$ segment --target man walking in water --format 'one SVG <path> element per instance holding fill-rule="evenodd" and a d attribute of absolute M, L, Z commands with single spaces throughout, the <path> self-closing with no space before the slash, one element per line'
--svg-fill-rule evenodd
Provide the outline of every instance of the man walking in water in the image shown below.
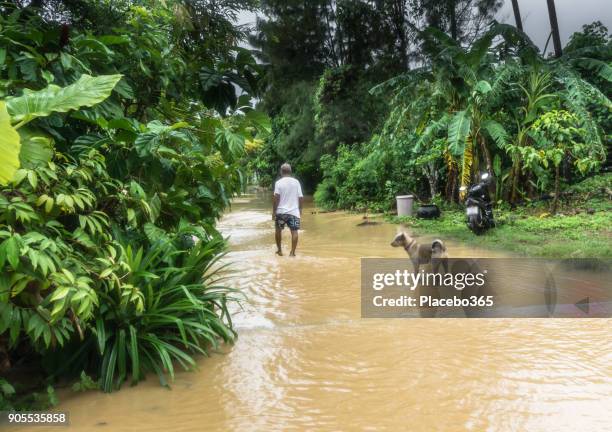
<path fill-rule="evenodd" d="M 292 171 L 291 167 L 288 163 L 284 163 L 280 168 L 281 178 L 276 181 L 274 189 L 272 218 L 275 222 L 275 237 L 277 248 L 277 255 L 282 256 L 281 240 L 282 238 L 282 231 L 286 225 L 290 228 L 292 243 L 290 256 L 294 256 L 298 241 L 298 231 L 300 227 L 300 219 L 303 203 L 303 196 L 301 186 L 299 181 L 291 176 Z"/>

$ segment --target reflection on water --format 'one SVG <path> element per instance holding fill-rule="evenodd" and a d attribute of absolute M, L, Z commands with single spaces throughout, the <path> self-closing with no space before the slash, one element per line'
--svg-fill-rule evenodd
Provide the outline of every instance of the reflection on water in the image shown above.
<path fill-rule="evenodd" d="M 69 411 L 73 430 L 154 431 L 235 430 L 398 430 L 429 431 L 442 430 L 541 431 L 612 430 L 612 332 L 610 319 L 539 319 L 456 320 L 450 319 L 360 319 L 360 257 L 404 257 L 404 251 L 388 246 L 398 227 L 386 224 L 356 227 L 362 216 L 337 213 L 304 215 L 297 258 L 274 256 L 273 225 L 267 203 L 261 200 L 241 200 L 221 222 L 221 230 L 230 237 L 231 252 L 227 258 L 236 264 L 235 285 L 243 288 L 249 299 L 235 315 L 240 338 L 234 346 L 201 361 L 199 372 L 179 374 L 171 390 L 159 387 L 154 377 L 137 386 L 109 395 L 96 392 L 65 396 L 59 409 Z M 446 242 L 451 256 L 498 256 L 503 255 Z M 288 232 L 283 239 L 288 247 Z"/>

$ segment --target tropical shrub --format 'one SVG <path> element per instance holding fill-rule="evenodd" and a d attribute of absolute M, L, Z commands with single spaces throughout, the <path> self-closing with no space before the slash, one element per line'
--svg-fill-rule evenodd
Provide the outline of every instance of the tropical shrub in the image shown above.
<path fill-rule="evenodd" d="M 227 307 L 234 290 L 220 284 L 224 243 L 214 224 L 231 197 L 245 187 L 244 159 L 248 150 L 258 147 L 269 130 L 267 118 L 249 105 L 257 83 L 257 66 L 247 50 L 189 47 L 172 10 L 158 2 L 148 8 L 117 3 L 118 20 L 103 28 L 86 21 L 73 20 L 71 29 L 52 20 L 50 16 L 27 7 L 7 6 L 0 23 L 0 39 L 5 43 L 0 56 L 0 183 L 0 372 L 3 398 L 19 400 L 20 383 L 10 382 L 16 364 L 34 364 L 44 371 L 48 383 L 59 377 L 91 376 L 106 392 L 119 387 L 129 377 L 133 383 L 154 372 L 165 385 L 175 366 L 194 367 L 194 355 L 235 337 Z M 241 96 L 228 92 L 238 87 Z"/>
<path fill-rule="evenodd" d="M 459 186 L 471 184 L 482 171 L 494 174 L 496 199 L 514 203 L 554 191 L 557 197 L 562 180 L 579 180 L 603 167 L 610 149 L 612 105 L 608 97 L 612 80 L 609 63 L 612 58 L 612 47 L 607 29 L 599 24 L 585 27 L 584 31 L 573 36 L 564 57 L 545 60 L 525 34 L 508 25 L 494 23 L 489 29 L 466 47 L 437 28 L 429 28 L 420 34 L 425 60 L 423 66 L 397 76 L 374 87 L 372 93 L 389 101 L 389 111 L 380 130 L 374 130 L 370 142 L 353 149 L 351 156 L 337 150 L 334 164 L 325 156 L 321 157 L 322 182 L 315 197 L 318 204 L 328 207 L 356 208 L 368 201 L 368 207 L 391 208 L 394 194 L 411 192 L 424 199 L 432 199 L 440 194 L 450 201 L 457 201 Z"/>
<path fill-rule="evenodd" d="M 566 158 L 571 158 L 580 173 L 584 174 L 599 167 L 601 161 L 590 152 L 590 147 L 584 143 L 585 132 L 580 126 L 579 118 L 566 111 L 555 110 L 544 114 L 533 124 L 534 134 L 541 139 L 539 143 L 540 147 L 536 153 L 539 160 L 546 169 L 550 163 L 554 168 L 555 181 L 553 206 L 552 211 L 556 213 L 560 189 L 560 165 Z"/>

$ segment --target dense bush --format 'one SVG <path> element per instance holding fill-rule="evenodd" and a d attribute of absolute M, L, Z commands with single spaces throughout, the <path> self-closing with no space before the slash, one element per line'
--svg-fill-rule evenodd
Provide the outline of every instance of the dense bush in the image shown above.
<path fill-rule="evenodd" d="M 317 166 L 321 151 L 315 143 L 314 138 L 315 131 L 313 122 L 314 116 L 313 96 L 314 86 L 304 80 L 290 85 L 281 93 L 279 93 L 274 105 L 268 108 L 269 112 L 273 115 L 271 123 L 271 132 L 260 150 L 254 154 L 254 158 L 250 160 L 249 165 L 256 175 L 259 185 L 270 186 L 277 176 L 280 165 L 285 162 L 289 162 L 304 184 L 306 191 L 313 187 L 318 180 L 319 175 Z"/>
<path fill-rule="evenodd" d="M 1 55 L 0 64 L 0 183 L 0 374 L 0 407 L 10 407 L 32 383 L 9 383 L 23 365 L 44 369 L 45 381 L 84 373 L 92 376 L 106 392 L 119 387 L 129 376 L 133 383 L 154 372 L 164 384 L 177 364 L 190 369 L 194 364 L 193 354 L 206 352 L 209 347 L 234 338 L 227 306 L 233 290 L 218 284 L 224 241 L 213 225 L 231 197 L 245 186 L 244 152 L 257 147 L 268 128 L 266 117 L 251 109 L 248 102 L 256 90 L 258 66 L 246 50 L 226 45 L 234 31 L 231 25 L 220 46 L 188 50 L 174 11 L 161 4 L 147 8 L 117 3 L 120 19 L 104 27 L 86 20 L 73 20 L 72 27 L 53 21 L 51 13 L 5 5 L 0 24 Z M 237 87 L 244 93 L 238 99 L 234 93 Z"/>
<path fill-rule="evenodd" d="M 350 209 L 390 210 L 394 204 L 396 195 L 401 194 L 415 193 L 419 195 L 424 195 L 426 186 L 421 180 L 416 163 L 401 142 L 393 146 L 388 146 L 380 140 L 380 136 L 375 136 L 371 142 L 352 149 L 346 146 L 341 146 L 338 150 L 336 158 L 330 155 L 324 155 L 321 159 L 321 170 L 323 174 L 323 180 L 317 187 L 314 198 L 317 205 L 329 209 L 343 208 Z"/>
<path fill-rule="evenodd" d="M 516 202 L 552 192 L 559 197 L 564 182 L 579 180 L 603 168 L 610 145 L 612 104 L 608 98 L 612 77 L 608 63 L 612 57 L 612 43 L 606 28 L 596 23 L 573 36 L 563 58 L 551 60 L 540 57 L 535 47 L 525 35 L 506 25 L 495 24 L 469 47 L 464 47 L 437 29 L 431 28 L 421 34 L 428 62 L 424 67 L 400 75 L 373 88 L 372 93 L 388 98 L 391 109 L 380 132 L 365 144 L 350 150 L 343 148 L 334 155 L 321 157 L 322 181 L 314 198 L 319 205 L 330 208 L 391 208 L 394 194 L 411 192 L 424 199 L 434 199 L 438 194 L 450 201 L 457 200 L 459 186 L 471 184 L 481 171 L 493 173 L 496 181 L 496 200 Z M 553 212 L 557 204 L 553 199 Z"/>

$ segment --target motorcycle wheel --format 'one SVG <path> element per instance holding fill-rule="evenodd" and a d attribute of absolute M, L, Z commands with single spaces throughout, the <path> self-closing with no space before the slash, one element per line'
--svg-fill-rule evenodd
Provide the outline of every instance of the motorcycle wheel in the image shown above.
<path fill-rule="evenodd" d="M 475 215 L 472 216 L 468 216 L 468 226 L 469 228 L 474 234 L 479 235 L 484 231 L 478 222 L 478 217 Z"/>

